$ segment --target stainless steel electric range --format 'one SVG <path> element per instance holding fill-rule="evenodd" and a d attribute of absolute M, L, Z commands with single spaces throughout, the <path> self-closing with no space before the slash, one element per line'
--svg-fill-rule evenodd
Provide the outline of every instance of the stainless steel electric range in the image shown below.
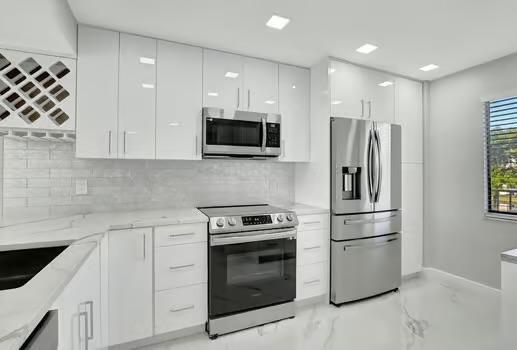
<path fill-rule="evenodd" d="M 294 212 L 267 205 L 254 205 L 250 206 L 214 207 L 197 208 L 208 216 L 209 248 L 208 269 L 209 273 L 208 286 L 208 321 L 206 329 L 211 339 L 220 335 L 287 318 L 295 317 L 294 302 L 296 295 L 296 229 L 298 222 Z"/>

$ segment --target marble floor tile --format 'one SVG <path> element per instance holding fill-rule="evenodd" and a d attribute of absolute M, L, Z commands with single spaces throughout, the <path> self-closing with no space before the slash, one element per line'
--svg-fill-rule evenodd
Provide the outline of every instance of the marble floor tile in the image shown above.
<path fill-rule="evenodd" d="M 517 333 L 517 323 L 503 325 L 501 296 L 499 291 L 481 286 L 437 272 L 427 272 L 419 277 L 405 281 L 399 292 L 384 295 L 364 301 L 337 307 L 322 304 L 305 307 L 299 310 L 295 319 L 283 321 L 219 337 L 215 340 L 209 340 L 206 334 L 199 334 L 144 348 L 148 350 L 270 350 L 299 350 L 339 349 L 366 350 L 491 350 L 517 348 L 513 333 Z M 511 331 L 504 333 L 505 328 Z"/>

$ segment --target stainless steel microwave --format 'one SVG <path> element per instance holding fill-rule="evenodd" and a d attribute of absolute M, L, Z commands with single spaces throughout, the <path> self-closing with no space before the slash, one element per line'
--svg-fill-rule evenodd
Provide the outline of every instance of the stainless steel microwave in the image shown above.
<path fill-rule="evenodd" d="M 202 111 L 203 124 L 203 158 L 210 158 L 232 157 L 249 158 L 261 158 L 278 157 L 281 153 L 281 116 L 278 114 L 274 114 L 240 111 L 235 111 L 234 115 L 225 115 L 223 109 L 205 107 Z"/>

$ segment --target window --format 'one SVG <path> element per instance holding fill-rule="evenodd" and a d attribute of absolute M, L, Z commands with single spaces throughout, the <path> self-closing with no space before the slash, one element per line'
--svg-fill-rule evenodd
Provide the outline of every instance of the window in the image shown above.
<path fill-rule="evenodd" d="M 486 208 L 488 213 L 514 215 L 517 220 L 517 96 L 485 102 L 485 122 L 486 138 L 485 142 L 486 160 Z"/>

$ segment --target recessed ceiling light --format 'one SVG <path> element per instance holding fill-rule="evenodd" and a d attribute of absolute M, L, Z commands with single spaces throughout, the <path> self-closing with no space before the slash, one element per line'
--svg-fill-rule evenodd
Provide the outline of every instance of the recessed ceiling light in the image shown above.
<path fill-rule="evenodd" d="M 267 21 L 266 26 L 276 29 L 281 30 L 290 22 L 290 19 L 288 18 L 283 17 L 275 15 L 274 15 Z"/>
<path fill-rule="evenodd" d="M 178 122 L 171 122 L 170 121 L 169 126 L 177 127 L 175 126 L 179 126 L 182 124 Z"/>
<path fill-rule="evenodd" d="M 155 60 L 154 58 L 146 57 L 140 57 L 139 59 L 140 63 L 144 64 L 148 64 L 153 65 L 155 64 Z"/>
<path fill-rule="evenodd" d="M 266 100 L 265 103 L 267 104 L 271 104 L 269 105 L 275 104 L 275 101 L 271 100 Z"/>
<path fill-rule="evenodd" d="M 239 73 L 229 71 L 225 73 L 225 77 L 230 78 L 237 78 L 239 75 Z"/>
<path fill-rule="evenodd" d="M 338 105 L 342 103 L 342 101 L 340 100 L 335 100 L 330 103 L 333 105 Z"/>
<path fill-rule="evenodd" d="M 368 54 L 376 50 L 378 47 L 374 45 L 370 44 L 367 43 L 355 50 L 357 51 L 357 52 L 365 54 Z"/>
<path fill-rule="evenodd" d="M 337 70 L 335 68 L 328 68 L 328 74 L 332 74 Z"/>
<path fill-rule="evenodd" d="M 144 88 L 148 89 L 152 89 L 154 88 L 154 84 L 143 83 L 142 86 Z"/>
<path fill-rule="evenodd" d="M 292 85 L 292 88 L 295 89 L 296 89 L 296 85 Z"/>
<path fill-rule="evenodd" d="M 440 67 L 439 66 L 434 64 L 429 64 L 420 68 L 419 69 L 425 72 L 431 71 L 436 69 Z"/>
<path fill-rule="evenodd" d="M 393 85 L 393 82 L 391 81 L 385 81 L 383 82 L 378 84 L 378 86 L 385 87 L 387 87 Z"/>
<path fill-rule="evenodd" d="M 216 92 L 208 92 L 207 95 L 213 97 L 217 97 L 218 95 L 218 93 Z"/>

